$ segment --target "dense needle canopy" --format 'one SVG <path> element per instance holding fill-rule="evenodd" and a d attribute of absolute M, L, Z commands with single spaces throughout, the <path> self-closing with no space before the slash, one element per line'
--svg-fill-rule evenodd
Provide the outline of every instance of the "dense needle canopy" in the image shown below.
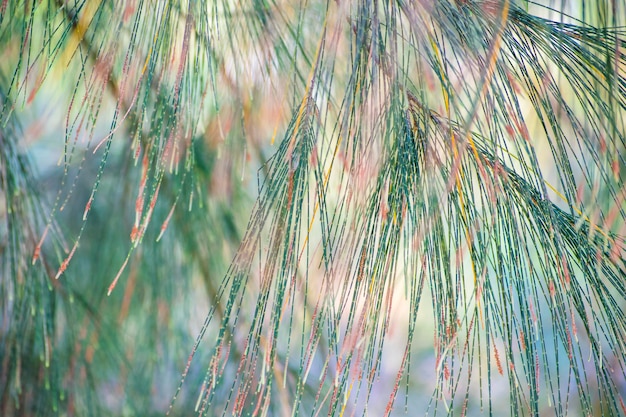
<path fill-rule="evenodd" d="M 244 0 L 215 2 L 74 0 L 2 1 L 0 7 L 0 414 L 5 415 L 348 415 L 626 415 L 626 26 L 626 1 L 401 0 L 309 1 Z"/>

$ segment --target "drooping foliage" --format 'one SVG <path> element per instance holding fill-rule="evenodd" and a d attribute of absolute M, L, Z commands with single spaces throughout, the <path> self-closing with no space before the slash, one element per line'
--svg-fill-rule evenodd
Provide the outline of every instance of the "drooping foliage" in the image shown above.
<path fill-rule="evenodd" d="M 2 415 L 192 415 L 400 415 L 405 414 L 626 415 L 626 185 L 626 3 L 622 0 L 540 3 L 508 0 L 324 1 L 153 2 L 133 1 L 4 1 L 0 3 L 0 324 L 0 410 Z"/>

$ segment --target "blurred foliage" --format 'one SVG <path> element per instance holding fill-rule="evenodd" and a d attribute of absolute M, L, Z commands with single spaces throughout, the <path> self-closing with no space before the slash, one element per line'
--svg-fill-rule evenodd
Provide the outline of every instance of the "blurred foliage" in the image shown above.
<path fill-rule="evenodd" d="M 0 415 L 364 415 L 419 414 L 478 415 L 626 415 L 626 128 L 626 1 L 543 2 L 497 0 L 337 1 L 333 2 L 242 0 L 235 2 L 3 0 L 0 7 Z"/>

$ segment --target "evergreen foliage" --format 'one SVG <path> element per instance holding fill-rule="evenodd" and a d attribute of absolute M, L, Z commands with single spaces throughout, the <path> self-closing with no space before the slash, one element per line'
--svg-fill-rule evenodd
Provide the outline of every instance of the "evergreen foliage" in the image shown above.
<path fill-rule="evenodd" d="M 507 0 L 290 1 L 246 0 L 216 2 L 73 0 L 3 0 L 0 7 L 0 415 L 422 415 L 626 415 L 626 1 L 617 0 L 571 2 Z"/>

